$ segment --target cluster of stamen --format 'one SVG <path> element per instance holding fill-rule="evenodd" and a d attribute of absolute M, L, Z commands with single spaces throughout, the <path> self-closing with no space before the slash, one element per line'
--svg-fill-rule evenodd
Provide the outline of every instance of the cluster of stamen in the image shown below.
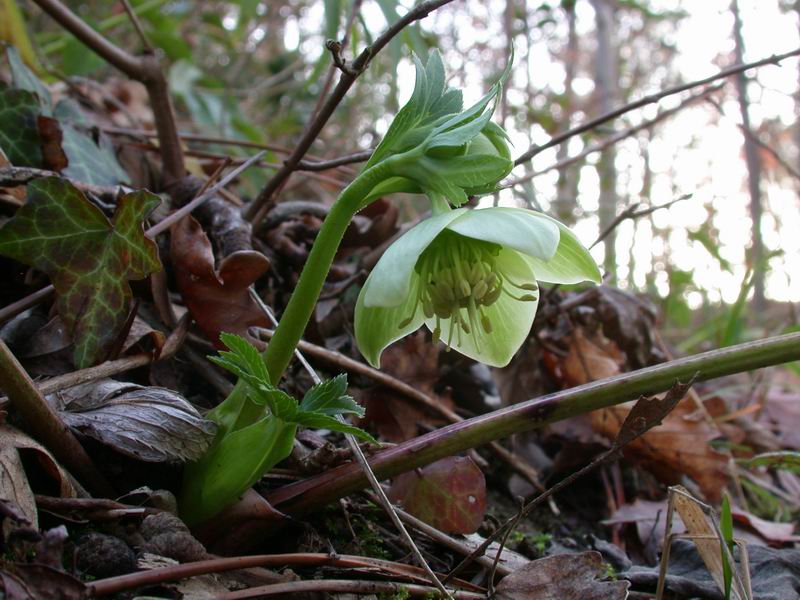
<path fill-rule="evenodd" d="M 538 301 L 537 286 L 534 282 L 520 284 L 512 281 L 498 269 L 496 260 L 500 250 L 499 245 L 465 237 L 450 231 L 444 231 L 420 256 L 415 268 L 420 278 L 420 291 L 411 315 L 401 323 L 399 327 L 405 327 L 413 318 L 420 305 L 427 319 L 436 319 L 433 334 L 434 342 L 441 338 L 441 322 L 449 319 L 452 321 L 446 343 L 449 350 L 455 333 L 458 345 L 462 344 L 462 334 L 472 335 L 475 345 L 479 350 L 478 326 L 488 335 L 493 331 L 491 321 L 485 310 L 496 302 L 503 292 L 520 301 Z M 517 296 L 512 293 L 511 287 L 528 293 Z"/>

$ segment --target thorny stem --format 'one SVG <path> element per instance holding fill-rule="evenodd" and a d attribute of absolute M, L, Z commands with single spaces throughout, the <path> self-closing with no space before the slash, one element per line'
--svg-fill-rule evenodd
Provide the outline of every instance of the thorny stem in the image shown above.
<path fill-rule="evenodd" d="M 439 459 L 506 437 L 593 410 L 610 406 L 669 389 L 676 380 L 685 380 L 698 373 L 697 381 L 701 381 L 800 359 L 800 333 L 794 333 L 712 351 L 668 362 L 551 394 L 441 428 L 383 451 L 371 457 L 370 464 L 378 479 L 385 479 L 431 463 Z M 330 502 L 362 489 L 367 483 L 356 465 L 344 465 L 308 479 L 285 486 L 268 494 L 266 499 L 280 511 L 293 515 L 306 514 Z"/>

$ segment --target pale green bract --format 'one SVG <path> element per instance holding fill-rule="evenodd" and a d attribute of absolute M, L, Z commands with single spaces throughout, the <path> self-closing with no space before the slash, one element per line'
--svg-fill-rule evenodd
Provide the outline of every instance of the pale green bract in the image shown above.
<path fill-rule="evenodd" d="M 415 87 L 411 97 L 395 117 L 386 134 L 365 167 L 365 171 L 382 163 L 386 166 L 386 179 L 376 186 L 364 201 L 364 206 L 380 195 L 398 191 L 441 196 L 456 208 L 466 202 L 469 196 L 493 192 L 497 182 L 510 172 L 513 167 L 505 131 L 489 120 L 494 112 L 494 101 L 510 69 L 511 61 L 497 82 L 486 95 L 463 111 L 461 90 L 446 88 L 444 70 L 440 54 L 433 50 L 424 66 L 415 56 L 416 74 Z"/>
<path fill-rule="evenodd" d="M 359 349 L 373 366 L 379 367 L 381 353 L 390 344 L 424 325 L 450 347 L 471 358 L 492 366 L 505 367 L 528 336 L 538 305 L 538 281 L 568 284 L 590 281 L 598 283 L 602 280 L 596 263 L 570 230 L 550 217 L 527 209 L 498 207 L 474 210 L 460 209 L 446 211 L 421 222 L 390 246 L 376 265 L 359 294 L 355 314 L 355 334 Z"/>

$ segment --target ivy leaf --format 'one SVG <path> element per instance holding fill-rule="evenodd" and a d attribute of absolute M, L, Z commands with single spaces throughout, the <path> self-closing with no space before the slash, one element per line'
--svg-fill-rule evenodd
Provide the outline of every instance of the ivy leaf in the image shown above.
<path fill-rule="evenodd" d="M 62 148 L 68 159 L 68 165 L 63 171 L 64 175 L 76 180 L 96 185 L 115 185 L 119 183 L 127 183 L 130 179 L 118 162 L 112 146 L 106 137 L 101 137 L 99 146 L 89 137 L 68 124 L 62 125 L 63 139 Z"/>
<path fill-rule="evenodd" d="M 57 121 L 41 114 L 41 109 L 37 95 L 29 90 L 0 88 L 0 145 L 12 165 L 59 170 L 66 166 L 66 158 L 61 149 L 61 133 Z"/>
<path fill-rule="evenodd" d="M 130 308 L 131 292 L 128 281 L 144 278 L 161 268 L 155 243 L 143 234 L 143 221 L 159 202 L 158 197 L 146 191 L 127 193 L 120 198 L 112 222 L 76 188 L 66 181 L 53 176 L 32 181 L 27 187 L 28 201 L 0 231 L 0 253 L 37 268 L 49 276 L 56 290 L 58 310 L 74 341 L 74 363 L 80 369 L 102 361 L 108 356 L 128 319 Z"/>
<path fill-rule="evenodd" d="M 20 54 L 14 46 L 8 46 L 6 49 L 6 56 L 11 70 L 13 82 L 15 88 L 29 91 L 37 95 L 44 114 L 50 117 L 52 110 L 52 101 L 49 91 L 39 78 L 34 73 L 23 61 Z"/>

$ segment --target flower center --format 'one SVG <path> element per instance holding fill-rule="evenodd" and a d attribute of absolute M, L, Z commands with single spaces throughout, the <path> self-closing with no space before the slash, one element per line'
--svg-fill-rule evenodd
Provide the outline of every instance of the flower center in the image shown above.
<path fill-rule="evenodd" d="M 426 318 L 436 320 L 433 336 L 435 342 L 441 338 L 441 322 L 451 320 L 446 344 L 449 350 L 455 334 L 459 346 L 462 342 L 462 334 L 471 335 L 478 350 L 478 326 L 488 335 L 493 331 L 491 321 L 485 309 L 493 305 L 504 292 L 511 295 L 508 285 L 530 293 L 512 297 L 520 301 L 538 301 L 536 282 L 520 284 L 510 281 L 497 266 L 497 257 L 501 249 L 500 245 L 470 238 L 445 230 L 431 244 L 418 259 L 415 269 L 421 278 L 419 296 L 412 315 L 399 326 L 404 327 L 413 317 L 420 302 Z"/>

